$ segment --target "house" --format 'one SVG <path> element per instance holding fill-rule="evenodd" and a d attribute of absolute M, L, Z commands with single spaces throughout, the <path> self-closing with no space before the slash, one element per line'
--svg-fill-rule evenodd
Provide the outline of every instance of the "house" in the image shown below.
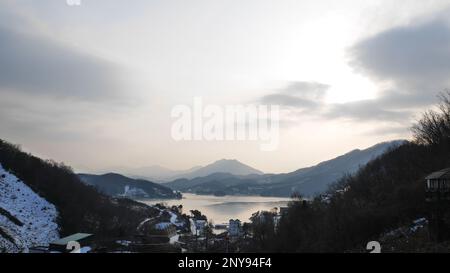
<path fill-rule="evenodd" d="M 81 233 L 77 233 L 50 243 L 49 246 L 49 251 L 52 252 L 60 252 L 65 253 L 73 251 L 73 250 L 79 246 L 81 250 L 81 248 L 87 248 L 92 241 L 92 239 L 94 236 L 93 234 Z"/>
<path fill-rule="evenodd" d="M 194 220 L 195 230 L 195 234 L 193 235 L 202 236 L 205 234 L 205 229 L 208 223 L 206 220 Z"/>
<path fill-rule="evenodd" d="M 280 215 L 284 215 L 287 214 L 289 208 L 287 207 L 280 207 L 279 212 Z"/>
<path fill-rule="evenodd" d="M 450 167 L 433 173 L 429 175 L 425 178 L 426 188 L 425 198 L 429 205 L 429 226 L 430 238 L 435 241 L 439 242 L 449 240 L 450 238 L 450 224 L 446 221 L 450 216 L 445 208 L 449 205 L 450 197 Z"/>
<path fill-rule="evenodd" d="M 450 200 L 450 167 L 433 173 L 429 175 L 425 178 L 426 182 L 426 200 L 431 201 Z"/>
<path fill-rule="evenodd" d="M 230 221 L 229 219 L 229 223 L 228 232 L 229 236 L 234 237 L 238 237 L 242 235 L 242 228 L 241 221 L 237 219 L 235 220 L 231 219 Z"/>

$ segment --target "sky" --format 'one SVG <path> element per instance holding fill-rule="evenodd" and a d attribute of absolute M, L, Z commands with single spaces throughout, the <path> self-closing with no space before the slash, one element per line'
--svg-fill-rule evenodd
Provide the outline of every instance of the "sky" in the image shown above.
<path fill-rule="evenodd" d="M 223 158 L 239 160 L 265 172 L 288 172 L 333 158 L 357 148 L 366 148 L 383 141 L 411 138 L 410 127 L 423 111 L 436 103 L 437 94 L 450 86 L 450 0 L 392 0 L 316 0 L 312 1 L 268 0 L 82 0 L 79 6 L 68 5 L 65 0 L 2 0 L 0 6 L 0 138 L 21 145 L 23 149 L 37 155 L 70 165 L 77 171 L 99 172 L 116 168 L 130 168 L 158 165 L 173 169 L 187 169 L 193 166 L 204 165 Z M 175 141 L 171 136 L 171 128 L 174 121 L 170 111 L 177 105 L 192 105 L 195 97 L 201 97 L 205 103 L 224 106 L 254 104 L 279 105 L 281 110 L 279 144 L 275 151 L 261 151 L 259 141 Z"/>

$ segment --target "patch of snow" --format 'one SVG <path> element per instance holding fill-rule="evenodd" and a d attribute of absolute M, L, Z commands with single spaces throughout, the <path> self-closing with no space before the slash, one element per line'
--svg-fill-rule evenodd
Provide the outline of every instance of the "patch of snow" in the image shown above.
<path fill-rule="evenodd" d="M 142 227 L 144 225 L 148 222 L 154 219 L 155 217 L 151 218 L 148 218 L 144 220 L 138 225 L 137 230 L 140 230 Z"/>
<path fill-rule="evenodd" d="M 91 247 L 83 247 L 78 250 L 74 252 L 71 253 L 85 254 L 88 253 L 92 250 Z"/>
<path fill-rule="evenodd" d="M 176 235 L 175 235 L 171 237 L 170 238 L 169 243 L 173 245 L 174 244 L 179 243 L 179 239 L 180 235 L 178 234 Z"/>
<path fill-rule="evenodd" d="M 161 217 L 161 215 L 162 215 L 164 211 L 155 206 L 152 207 L 155 208 L 159 210 L 159 212 L 158 216 L 144 219 L 139 225 L 138 224 L 137 230 L 140 230 L 142 227 L 143 226 L 148 222 L 153 220 L 159 217 Z"/>
<path fill-rule="evenodd" d="M 139 188 L 131 187 L 127 185 L 124 189 L 124 193 L 119 196 L 126 197 L 131 197 L 129 198 L 137 197 L 141 197 L 145 198 L 149 197 L 148 195 L 143 189 Z"/>
<path fill-rule="evenodd" d="M 413 224 L 410 228 L 410 232 L 414 232 L 413 233 L 422 228 L 426 225 L 428 224 L 428 220 L 425 218 L 420 218 L 414 221 L 413 220 Z"/>
<path fill-rule="evenodd" d="M 58 215 L 56 207 L 34 192 L 34 191 L 12 174 L 3 169 L 0 163 L 0 208 L 7 213 L 0 213 L 0 251 L 13 252 L 28 252 L 30 247 L 44 246 L 48 246 L 50 242 L 59 239 L 59 228 L 56 222 Z M 2 236 L 1 232 L 5 233 Z"/>
<path fill-rule="evenodd" d="M 428 224 L 428 220 L 425 218 L 420 218 L 418 219 L 413 221 L 411 225 L 398 228 L 394 230 L 388 231 L 390 232 L 385 233 L 383 237 L 393 237 L 397 238 L 404 237 L 408 237 L 412 235 L 418 231 L 423 228 Z"/>
<path fill-rule="evenodd" d="M 120 240 L 116 241 L 116 243 L 121 245 L 124 246 L 128 246 L 133 242 L 126 240 Z"/>
<path fill-rule="evenodd" d="M 184 225 L 184 223 L 182 222 L 178 222 L 178 216 L 176 214 L 169 210 L 168 212 L 171 216 L 170 221 L 171 223 L 178 227 L 183 227 Z"/>
<path fill-rule="evenodd" d="M 163 222 L 155 224 L 155 228 L 159 230 L 164 230 L 171 226 L 173 224 L 169 222 Z"/>
<path fill-rule="evenodd" d="M 423 225 L 429 222 L 428 221 L 426 218 L 420 218 L 416 220 L 413 222 L 413 223 L 417 225 L 420 224 L 418 225 Z"/>

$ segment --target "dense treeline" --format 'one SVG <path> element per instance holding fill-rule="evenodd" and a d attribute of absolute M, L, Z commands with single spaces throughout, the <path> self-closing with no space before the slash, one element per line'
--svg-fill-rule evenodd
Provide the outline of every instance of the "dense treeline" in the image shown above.
<path fill-rule="evenodd" d="M 139 222 L 144 218 L 152 216 L 157 213 L 154 209 L 128 199 L 114 199 L 100 193 L 95 189 L 82 183 L 69 167 L 52 161 L 46 161 L 23 152 L 16 146 L 0 139 L 0 163 L 7 170 L 15 175 L 41 196 L 56 206 L 59 213 L 58 221 L 61 228 L 61 235 L 66 235 L 78 232 L 94 233 L 98 239 L 127 236 L 133 234 Z"/>
<path fill-rule="evenodd" d="M 289 206 L 288 211 L 281 219 L 277 232 L 265 237 L 265 241 L 255 240 L 252 251 L 303 252 L 340 252 L 364 248 L 368 241 L 379 238 L 381 234 L 408 223 L 415 219 L 428 216 L 427 205 L 425 201 L 425 187 L 424 178 L 430 173 L 450 166 L 450 94 L 444 94 L 437 111 L 427 111 L 413 128 L 414 140 L 390 151 L 372 161 L 352 176 L 345 176 L 332 187 L 328 195 L 318 197 L 310 202 L 292 201 Z"/>

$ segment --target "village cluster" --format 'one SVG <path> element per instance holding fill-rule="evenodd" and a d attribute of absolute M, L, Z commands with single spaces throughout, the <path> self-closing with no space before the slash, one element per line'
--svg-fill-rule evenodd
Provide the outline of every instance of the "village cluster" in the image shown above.
<path fill-rule="evenodd" d="M 47 247 L 37 247 L 30 249 L 30 252 L 38 253 L 47 252 L 55 253 L 66 252 L 78 253 L 99 252 L 132 253 L 146 252 L 177 253 L 188 253 L 207 252 L 230 253 L 240 252 L 245 245 L 250 243 L 253 234 L 249 223 L 242 222 L 238 219 L 230 219 L 228 223 L 214 224 L 198 211 L 184 213 L 181 206 L 168 208 L 161 204 L 153 206 L 160 211 L 158 216 L 143 220 L 136 229 L 136 233 L 132 237 L 103 240 L 94 234 L 82 233 L 77 233 L 53 242 Z M 274 221 L 273 229 L 277 228 L 283 213 L 288 209 L 282 207 L 275 209 L 276 213 L 270 214 L 258 214 L 258 221 Z"/>

